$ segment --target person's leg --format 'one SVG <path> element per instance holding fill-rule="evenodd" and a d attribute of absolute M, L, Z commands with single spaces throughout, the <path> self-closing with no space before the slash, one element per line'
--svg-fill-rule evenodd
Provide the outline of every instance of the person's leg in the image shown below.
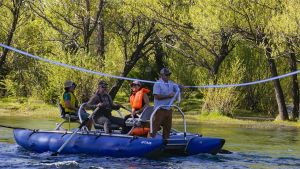
<path fill-rule="evenodd" d="M 80 113 L 80 115 L 83 121 L 88 120 L 86 124 L 86 128 L 87 126 L 88 130 L 91 130 L 93 122 L 92 119 L 89 119 L 87 118 L 89 118 L 90 114 L 88 113 L 83 109 L 82 109 Z"/>
<path fill-rule="evenodd" d="M 124 117 L 124 121 L 125 123 L 127 119 L 132 118 L 131 114 L 129 114 Z"/>
<path fill-rule="evenodd" d="M 92 119 L 88 119 L 87 124 L 86 122 L 86 126 L 90 132 L 91 129 L 93 124 L 93 120 Z"/>
<path fill-rule="evenodd" d="M 122 131 L 123 134 L 125 134 L 129 132 L 132 128 L 132 126 L 126 126 L 126 123 L 125 123 L 127 119 L 132 118 L 132 116 L 133 115 L 129 114 L 125 116 L 124 119 L 125 126 L 123 130 Z"/>
<path fill-rule="evenodd" d="M 163 139 L 166 140 L 169 138 L 172 125 L 172 110 L 164 110 L 164 119 L 162 120 L 163 130 Z"/>
<path fill-rule="evenodd" d="M 122 118 L 112 116 L 111 115 L 110 120 L 112 124 L 116 124 L 122 128 L 122 129 L 121 133 L 124 134 L 129 132 L 127 131 L 124 119 Z"/>
<path fill-rule="evenodd" d="M 103 125 L 104 130 L 106 134 L 112 133 L 111 132 L 111 121 L 107 118 L 103 116 L 99 117 L 96 121 L 96 123 L 99 123 L 97 124 Z"/>
<path fill-rule="evenodd" d="M 112 116 L 111 115 L 110 120 L 112 124 L 116 124 L 121 126 L 125 126 L 125 123 L 123 118 L 121 118 Z"/>
<path fill-rule="evenodd" d="M 151 134 L 151 137 L 155 137 L 157 132 L 160 128 L 161 122 L 162 124 L 163 117 L 163 113 L 164 113 L 162 109 L 159 109 L 154 116 L 154 118 L 152 124 L 153 130 Z"/>

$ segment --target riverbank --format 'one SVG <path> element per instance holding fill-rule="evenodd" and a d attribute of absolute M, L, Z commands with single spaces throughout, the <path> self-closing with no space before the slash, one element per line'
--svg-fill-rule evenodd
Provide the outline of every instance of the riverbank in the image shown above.
<path fill-rule="evenodd" d="M 10 116 L 8 117 L 20 116 L 36 118 L 51 118 L 56 119 L 54 118 L 59 118 L 59 112 L 58 108 L 54 105 L 47 104 L 42 101 L 33 99 L 13 98 L 6 98 L 4 99 L 0 99 L 0 117 L 5 117 Z"/>
<path fill-rule="evenodd" d="M 58 107 L 56 105 L 46 104 L 42 101 L 37 100 L 33 99 L 25 99 L 8 98 L 4 99 L 0 99 L 0 117 L 20 117 L 40 118 L 44 118 L 56 120 L 60 120 L 60 115 Z M 254 128 L 269 129 L 280 128 L 295 129 L 300 128 L 300 122 L 271 121 L 267 120 L 265 121 L 259 120 L 261 121 L 251 120 L 244 120 L 232 118 L 215 113 L 205 114 L 206 115 L 198 113 L 200 112 L 190 111 L 185 112 L 185 117 L 188 124 L 197 124 L 201 123 L 202 125 L 209 124 L 214 124 L 224 126 L 224 127 L 229 126 L 233 126 L 247 128 Z M 181 123 L 182 119 L 179 112 L 174 112 L 173 119 L 174 123 Z M 123 115 L 129 114 L 125 110 Z M 115 113 L 116 117 L 117 115 L 116 111 Z"/>

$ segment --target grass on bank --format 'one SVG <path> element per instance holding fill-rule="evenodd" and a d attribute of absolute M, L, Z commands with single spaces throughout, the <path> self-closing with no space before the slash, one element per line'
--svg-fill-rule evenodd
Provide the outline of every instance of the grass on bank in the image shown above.
<path fill-rule="evenodd" d="M 19 116 L 24 116 L 36 118 L 51 118 L 56 119 L 54 118 L 59 118 L 59 111 L 58 107 L 54 105 L 48 104 L 42 101 L 34 99 L 20 98 L 2 98 L 4 99 L 0 99 L 0 117 L 3 116 L 12 116 L 10 117 Z"/>
<path fill-rule="evenodd" d="M 55 105 L 46 104 L 42 101 L 34 99 L 20 98 L 5 98 L 0 100 L 0 117 L 8 116 L 12 117 L 19 116 L 23 116 L 35 118 L 45 118 L 56 119 L 60 120 L 60 115 L 58 107 Z M 201 111 L 195 110 L 189 111 L 185 111 L 185 118 L 188 124 L 195 124 L 199 123 L 203 124 L 207 123 L 208 124 L 213 124 L 225 126 L 227 125 L 240 127 L 255 128 L 267 128 L 265 129 L 271 128 L 296 128 L 294 127 L 300 128 L 300 122 L 276 121 L 262 121 L 246 120 L 242 120 L 236 119 L 221 115 L 220 113 L 198 113 Z M 173 122 L 178 123 L 182 123 L 182 118 L 179 112 L 175 111 L 173 114 Z M 129 113 L 124 111 L 123 116 Z M 117 116 L 116 112 L 113 113 Z M 124 105 L 128 107 L 130 105 Z"/>

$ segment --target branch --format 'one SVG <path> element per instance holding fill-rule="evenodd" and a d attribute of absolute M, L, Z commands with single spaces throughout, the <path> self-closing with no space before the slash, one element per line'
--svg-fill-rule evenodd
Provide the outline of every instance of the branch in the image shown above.
<path fill-rule="evenodd" d="M 96 14 L 95 20 L 89 32 L 89 34 L 93 34 L 92 33 L 95 29 L 98 23 L 100 17 L 103 12 L 104 4 L 104 0 L 100 0 L 98 7 L 98 10 Z"/>
<path fill-rule="evenodd" d="M 63 35 L 67 36 L 68 38 L 69 36 L 69 34 L 68 34 L 64 31 L 61 29 L 60 29 L 56 26 L 54 24 L 42 11 L 42 10 L 35 6 L 34 4 L 30 3 L 29 2 L 30 6 L 30 7 L 33 11 L 35 13 L 40 17 L 46 21 L 53 29 L 57 31 Z M 34 7 L 38 8 L 37 9 L 36 11 Z"/>
<path fill-rule="evenodd" d="M 209 70 L 210 70 L 210 67 L 206 60 L 202 57 L 201 56 L 201 61 L 203 62 L 199 62 L 196 58 L 195 60 L 195 56 L 192 56 L 188 54 L 184 51 L 183 50 L 172 45 L 168 43 L 164 42 L 165 43 L 167 47 L 173 48 L 174 50 L 180 54 L 181 54 L 186 57 L 192 60 L 195 64 L 205 68 Z M 162 42 L 161 38 L 160 39 Z"/>
<path fill-rule="evenodd" d="M 58 14 L 62 19 L 64 21 L 71 26 L 77 29 L 82 30 L 82 28 L 81 28 L 74 23 L 68 18 L 64 16 L 64 15 L 57 11 L 53 9 L 51 9 L 53 13 Z"/>

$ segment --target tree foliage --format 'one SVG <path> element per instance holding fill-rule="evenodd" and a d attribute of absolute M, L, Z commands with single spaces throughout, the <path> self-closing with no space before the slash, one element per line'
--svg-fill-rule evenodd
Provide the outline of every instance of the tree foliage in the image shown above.
<path fill-rule="evenodd" d="M 113 1 L 69 0 L 32 1 L 28 0 L 5 0 L 0 2 L 0 41 L 5 44 L 13 46 L 33 54 L 64 63 L 92 70 L 114 75 L 152 80 L 159 78 L 158 73 L 162 67 L 169 67 L 173 73 L 172 77 L 174 81 L 183 85 L 197 85 L 241 83 L 259 80 L 297 70 L 300 49 L 299 32 L 300 15 L 298 11 L 300 4 L 298 0 L 283 1 L 279 0 L 234 0 L 226 1 L 204 0 L 146 0 L 142 1 L 126 0 Z M 0 88 L 2 97 L 13 96 L 37 97 L 49 102 L 55 102 L 63 90 L 63 82 L 68 79 L 73 80 L 78 83 L 77 94 L 82 101 L 86 101 L 94 92 L 97 82 L 101 79 L 107 80 L 112 87 L 110 93 L 114 97 L 124 97 L 124 93 L 129 93 L 128 82 L 118 79 L 107 78 L 49 64 L 26 57 L 6 49 L 0 49 Z M 299 91 L 297 75 L 267 83 L 251 86 L 231 88 L 188 90 L 184 91 L 184 98 L 196 97 L 202 100 L 199 105 L 203 111 L 208 112 L 216 111 L 230 115 L 237 109 L 244 109 L 272 116 L 279 114 L 280 119 L 284 120 L 289 119 L 286 110 L 286 104 L 294 104 L 292 119 L 298 119 L 299 113 Z M 151 83 L 146 86 L 152 88 Z"/>

